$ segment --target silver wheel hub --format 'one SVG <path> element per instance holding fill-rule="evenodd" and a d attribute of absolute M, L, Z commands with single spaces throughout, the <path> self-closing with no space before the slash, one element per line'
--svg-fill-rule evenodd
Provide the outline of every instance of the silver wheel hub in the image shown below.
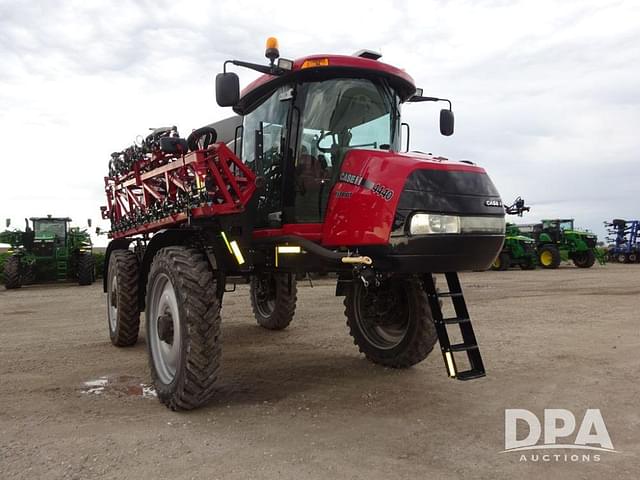
<path fill-rule="evenodd" d="M 148 336 L 149 346 L 155 369 L 160 380 L 165 384 L 171 383 L 175 377 L 180 355 L 181 334 L 180 329 L 180 317 L 177 298 L 173 285 L 167 275 L 162 273 L 155 278 L 152 285 L 148 308 L 150 309 L 149 317 L 150 319 Z"/>
<path fill-rule="evenodd" d="M 117 276 L 115 272 L 109 274 L 109 278 L 107 294 L 107 308 L 109 324 L 111 331 L 115 332 L 117 327 L 118 305 L 117 277 Z"/>

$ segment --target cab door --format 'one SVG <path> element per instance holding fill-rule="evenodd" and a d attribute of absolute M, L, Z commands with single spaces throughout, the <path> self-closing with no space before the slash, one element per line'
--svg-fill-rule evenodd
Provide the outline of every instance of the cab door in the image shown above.
<path fill-rule="evenodd" d="M 292 96 L 292 90 L 290 86 L 285 86 L 276 90 L 259 106 L 244 116 L 243 126 L 242 159 L 261 179 L 259 188 L 257 192 L 257 201 L 254 228 L 278 228 L 282 226 L 283 194 L 287 156 L 288 134 L 289 130 L 288 126 Z"/>

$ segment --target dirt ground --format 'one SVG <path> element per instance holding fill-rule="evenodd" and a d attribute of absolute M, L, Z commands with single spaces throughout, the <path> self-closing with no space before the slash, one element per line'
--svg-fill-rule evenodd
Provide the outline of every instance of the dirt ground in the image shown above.
<path fill-rule="evenodd" d="M 275 479 L 504 478 L 639 478 L 640 463 L 640 265 L 610 265 L 584 270 L 566 266 L 557 271 L 464 273 L 462 281 L 488 373 L 485 378 L 464 383 L 447 378 L 439 351 L 415 367 L 401 372 L 369 364 L 356 350 L 346 330 L 341 299 L 334 297 L 334 284 L 329 280 L 300 285 L 298 309 L 294 323 L 284 332 L 270 332 L 257 327 L 252 317 L 246 285 L 225 297 L 223 312 L 224 361 L 217 399 L 208 407 L 188 413 L 173 413 L 159 403 L 146 386 L 149 379 L 144 333 L 135 348 L 117 349 L 109 343 L 101 285 L 82 287 L 70 285 L 31 286 L 15 291 L 0 290 L 0 478 L 115 478 Z M 503 453 L 505 408 L 526 408 L 541 417 L 545 407 L 573 410 L 579 423 L 587 408 L 600 408 L 616 453 L 603 453 L 599 462 L 522 461 L 518 453 Z"/>

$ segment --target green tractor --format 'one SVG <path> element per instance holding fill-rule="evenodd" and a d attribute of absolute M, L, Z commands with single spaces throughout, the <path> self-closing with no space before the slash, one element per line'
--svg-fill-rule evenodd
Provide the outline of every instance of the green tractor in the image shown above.
<path fill-rule="evenodd" d="M 28 283 L 76 279 L 80 285 L 91 285 L 95 279 L 95 262 L 92 253 L 92 245 L 89 233 L 77 227 L 70 227 L 71 218 L 58 218 L 50 216 L 44 217 L 31 217 L 32 228 L 25 218 L 26 227 L 24 231 L 17 230 L 0 232 L 0 243 L 9 243 L 11 256 L 5 261 L 4 270 L 5 289 L 14 289 Z M 10 227 L 10 219 L 5 224 Z"/>
<path fill-rule="evenodd" d="M 522 232 L 530 234 L 535 238 L 537 246 L 538 262 L 545 269 L 557 269 L 562 261 L 572 260 L 575 265 L 580 268 L 591 268 L 597 259 L 603 265 L 605 262 L 604 257 L 597 248 L 597 236 L 591 232 L 574 229 L 574 219 L 549 219 L 537 224 L 518 226 Z"/>
<path fill-rule="evenodd" d="M 501 251 L 492 264 L 491 269 L 501 271 L 506 270 L 512 266 L 518 266 L 523 270 L 531 270 L 536 268 L 537 262 L 536 244 L 535 240 L 529 237 L 522 235 L 517 225 L 510 223 L 506 223 L 505 240 Z"/>
<path fill-rule="evenodd" d="M 525 270 L 536 269 L 537 257 L 535 240 L 522 234 L 517 225 L 512 223 L 506 223 L 505 240 L 501 251 L 492 264 L 491 269 L 502 271 L 516 265 Z M 519 196 L 513 204 L 505 207 L 505 213 L 509 215 L 517 215 L 521 217 L 524 212 L 530 211 L 530 207 L 525 206 L 525 201 Z"/>

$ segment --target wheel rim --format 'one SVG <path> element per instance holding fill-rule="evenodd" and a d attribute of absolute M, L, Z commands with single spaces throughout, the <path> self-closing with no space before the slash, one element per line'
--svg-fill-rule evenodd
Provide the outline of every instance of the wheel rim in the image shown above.
<path fill-rule="evenodd" d="M 255 287 L 253 293 L 256 307 L 260 315 L 266 318 L 270 317 L 274 312 L 276 304 L 276 283 L 274 277 L 271 275 L 256 277 L 255 282 Z"/>
<path fill-rule="evenodd" d="M 409 325 L 410 309 L 406 290 L 399 286 L 387 286 L 366 289 L 362 287 L 356 289 L 355 302 L 355 319 L 360 330 L 369 343 L 382 350 L 391 350 L 400 344 L 406 336 Z"/>
<path fill-rule="evenodd" d="M 492 265 L 495 269 L 500 268 L 501 263 L 499 257 L 495 259 Z"/>
<path fill-rule="evenodd" d="M 547 250 L 542 252 L 540 256 L 540 260 L 542 265 L 547 266 L 551 265 L 553 261 L 553 256 L 551 252 Z"/>
<path fill-rule="evenodd" d="M 149 333 L 149 345 L 155 370 L 160 380 L 165 384 L 171 383 L 175 377 L 180 355 L 181 341 L 180 317 L 177 298 L 172 282 L 166 274 L 159 274 L 153 281 L 149 303 L 150 312 Z"/>
<path fill-rule="evenodd" d="M 118 305 L 117 277 L 114 266 L 114 270 L 109 276 L 107 295 L 107 306 L 109 325 L 112 332 L 115 332 L 117 325 Z"/>
<path fill-rule="evenodd" d="M 624 254 L 622 254 L 618 256 L 618 262 L 621 263 L 625 263 L 626 259 Z"/>

